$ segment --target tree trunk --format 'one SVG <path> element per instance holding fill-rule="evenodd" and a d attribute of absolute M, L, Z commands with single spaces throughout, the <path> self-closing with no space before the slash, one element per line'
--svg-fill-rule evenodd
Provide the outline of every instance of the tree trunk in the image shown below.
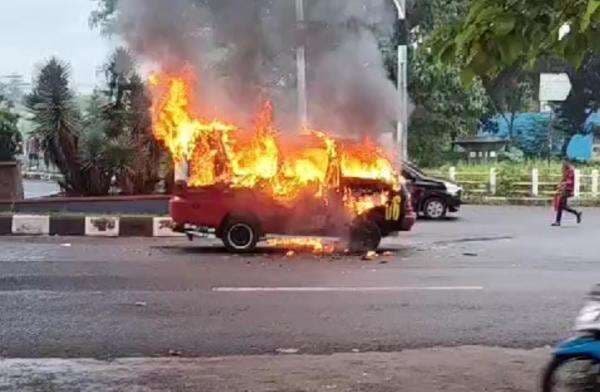
<path fill-rule="evenodd" d="M 511 111 L 511 116 L 509 124 L 509 131 L 508 129 L 509 138 L 512 144 L 514 137 L 514 129 L 515 117 L 516 113 L 513 111 L 512 113 Z"/>
<path fill-rule="evenodd" d="M 561 148 L 561 156 L 563 157 L 567 157 L 567 153 L 568 147 L 573 137 L 573 135 L 569 135 L 564 139 L 563 144 Z"/>

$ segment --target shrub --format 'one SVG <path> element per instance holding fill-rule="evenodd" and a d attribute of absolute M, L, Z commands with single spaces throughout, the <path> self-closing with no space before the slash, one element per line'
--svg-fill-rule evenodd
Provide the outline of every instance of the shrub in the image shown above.
<path fill-rule="evenodd" d="M 0 161 L 13 161 L 17 154 L 21 153 L 22 138 L 17 126 L 19 116 L 13 113 L 11 109 L 5 106 L 3 101 L 0 96 Z"/>

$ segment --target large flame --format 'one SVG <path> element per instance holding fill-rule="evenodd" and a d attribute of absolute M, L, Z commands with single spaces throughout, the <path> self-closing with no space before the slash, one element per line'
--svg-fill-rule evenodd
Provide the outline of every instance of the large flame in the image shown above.
<path fill-rule="evenodd" d="M 296 238 L 275 238 L 267 240 L 267 244 L 275 248 L 282 248 L 297 251 L 309 251 L 315 254 L 331 254 L 335 252 L 336 248 L 334 243 L 327 243 L 321 238 L 310 238 L 312 237 L 305 238 L 300 237 Z M 292 257 L 293 253 L 288 255 Z"/>
<path fill-rule="evenodd" d="M 338 186 L 341 178 L 351 178 L 381 181 L 393 186 L 397 185 L 398 177 L 391 162 L 377 145 L 369 141 L 355 142 L 336 140 L 325 132 L 307 130 L 306 135 L 293 138 L 283 137 L 275 127 L 273 119 L 273 107 L 268 101 L 256 117 L 253 129 L 244 129 L 225 121 L 201 118 L 194 110 L 192 81 L 185 75 L 158 74 L 151 77 L 150 82 L 153 101 L 153 126 L 155 137 L 169 150 L 174 162 L 188 162 L 190 170 L 188 184 L 194 187 L 207 186 L 222 183 L 232 187 L 255 188 L 268 192 L 281 201 L 293 201 L 298 195 L 310 192 L 317 196 L 324 196 L 327 190 Z M 346 206 L 355 214 L 360 214 L 376 206 L 384 205 L 387 201 L 387 194 L 359 196 L 347 192 L 343 195 Z"/>

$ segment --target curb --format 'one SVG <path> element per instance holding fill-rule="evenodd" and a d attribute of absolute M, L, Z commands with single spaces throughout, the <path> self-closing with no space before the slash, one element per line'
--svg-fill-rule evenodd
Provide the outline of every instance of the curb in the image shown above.
<path fill-rule="evenodd" d="M 183 237 L 183 234 L 173 232 L 171 228 L 172 220 L 167 217 L 152 217 L 102 216 L 76 216 L 60 215 L 56 216 L 48 215 L 25 215 L 18 214 L 0 216 L 0 235 L 26 235 L 79 236 L 102 237 Z"/>

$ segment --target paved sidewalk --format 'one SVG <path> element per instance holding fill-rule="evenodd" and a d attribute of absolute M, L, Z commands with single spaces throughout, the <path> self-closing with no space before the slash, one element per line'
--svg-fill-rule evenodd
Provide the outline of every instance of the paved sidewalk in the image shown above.
<path fill-rule="evenodd" d="M 317 391 L 420 392 L 472 392 L 477 391 L 528 392 L 536 390 L 542 367 L 550 355 L 547 349 L 527 350 L 475 347 L 405 350 L 399 353 L 353 353 L 324 356 L 295 355 L 253 356 L 194 359 L 173 358 L 147 359 L 121 359 L 108 362 L 93 360 L 0 360 L 0 391 L 38 392 L 42 391 L 85 392 L 99 391 L 174 392 L 276 391 L 281 392 Z"/>

